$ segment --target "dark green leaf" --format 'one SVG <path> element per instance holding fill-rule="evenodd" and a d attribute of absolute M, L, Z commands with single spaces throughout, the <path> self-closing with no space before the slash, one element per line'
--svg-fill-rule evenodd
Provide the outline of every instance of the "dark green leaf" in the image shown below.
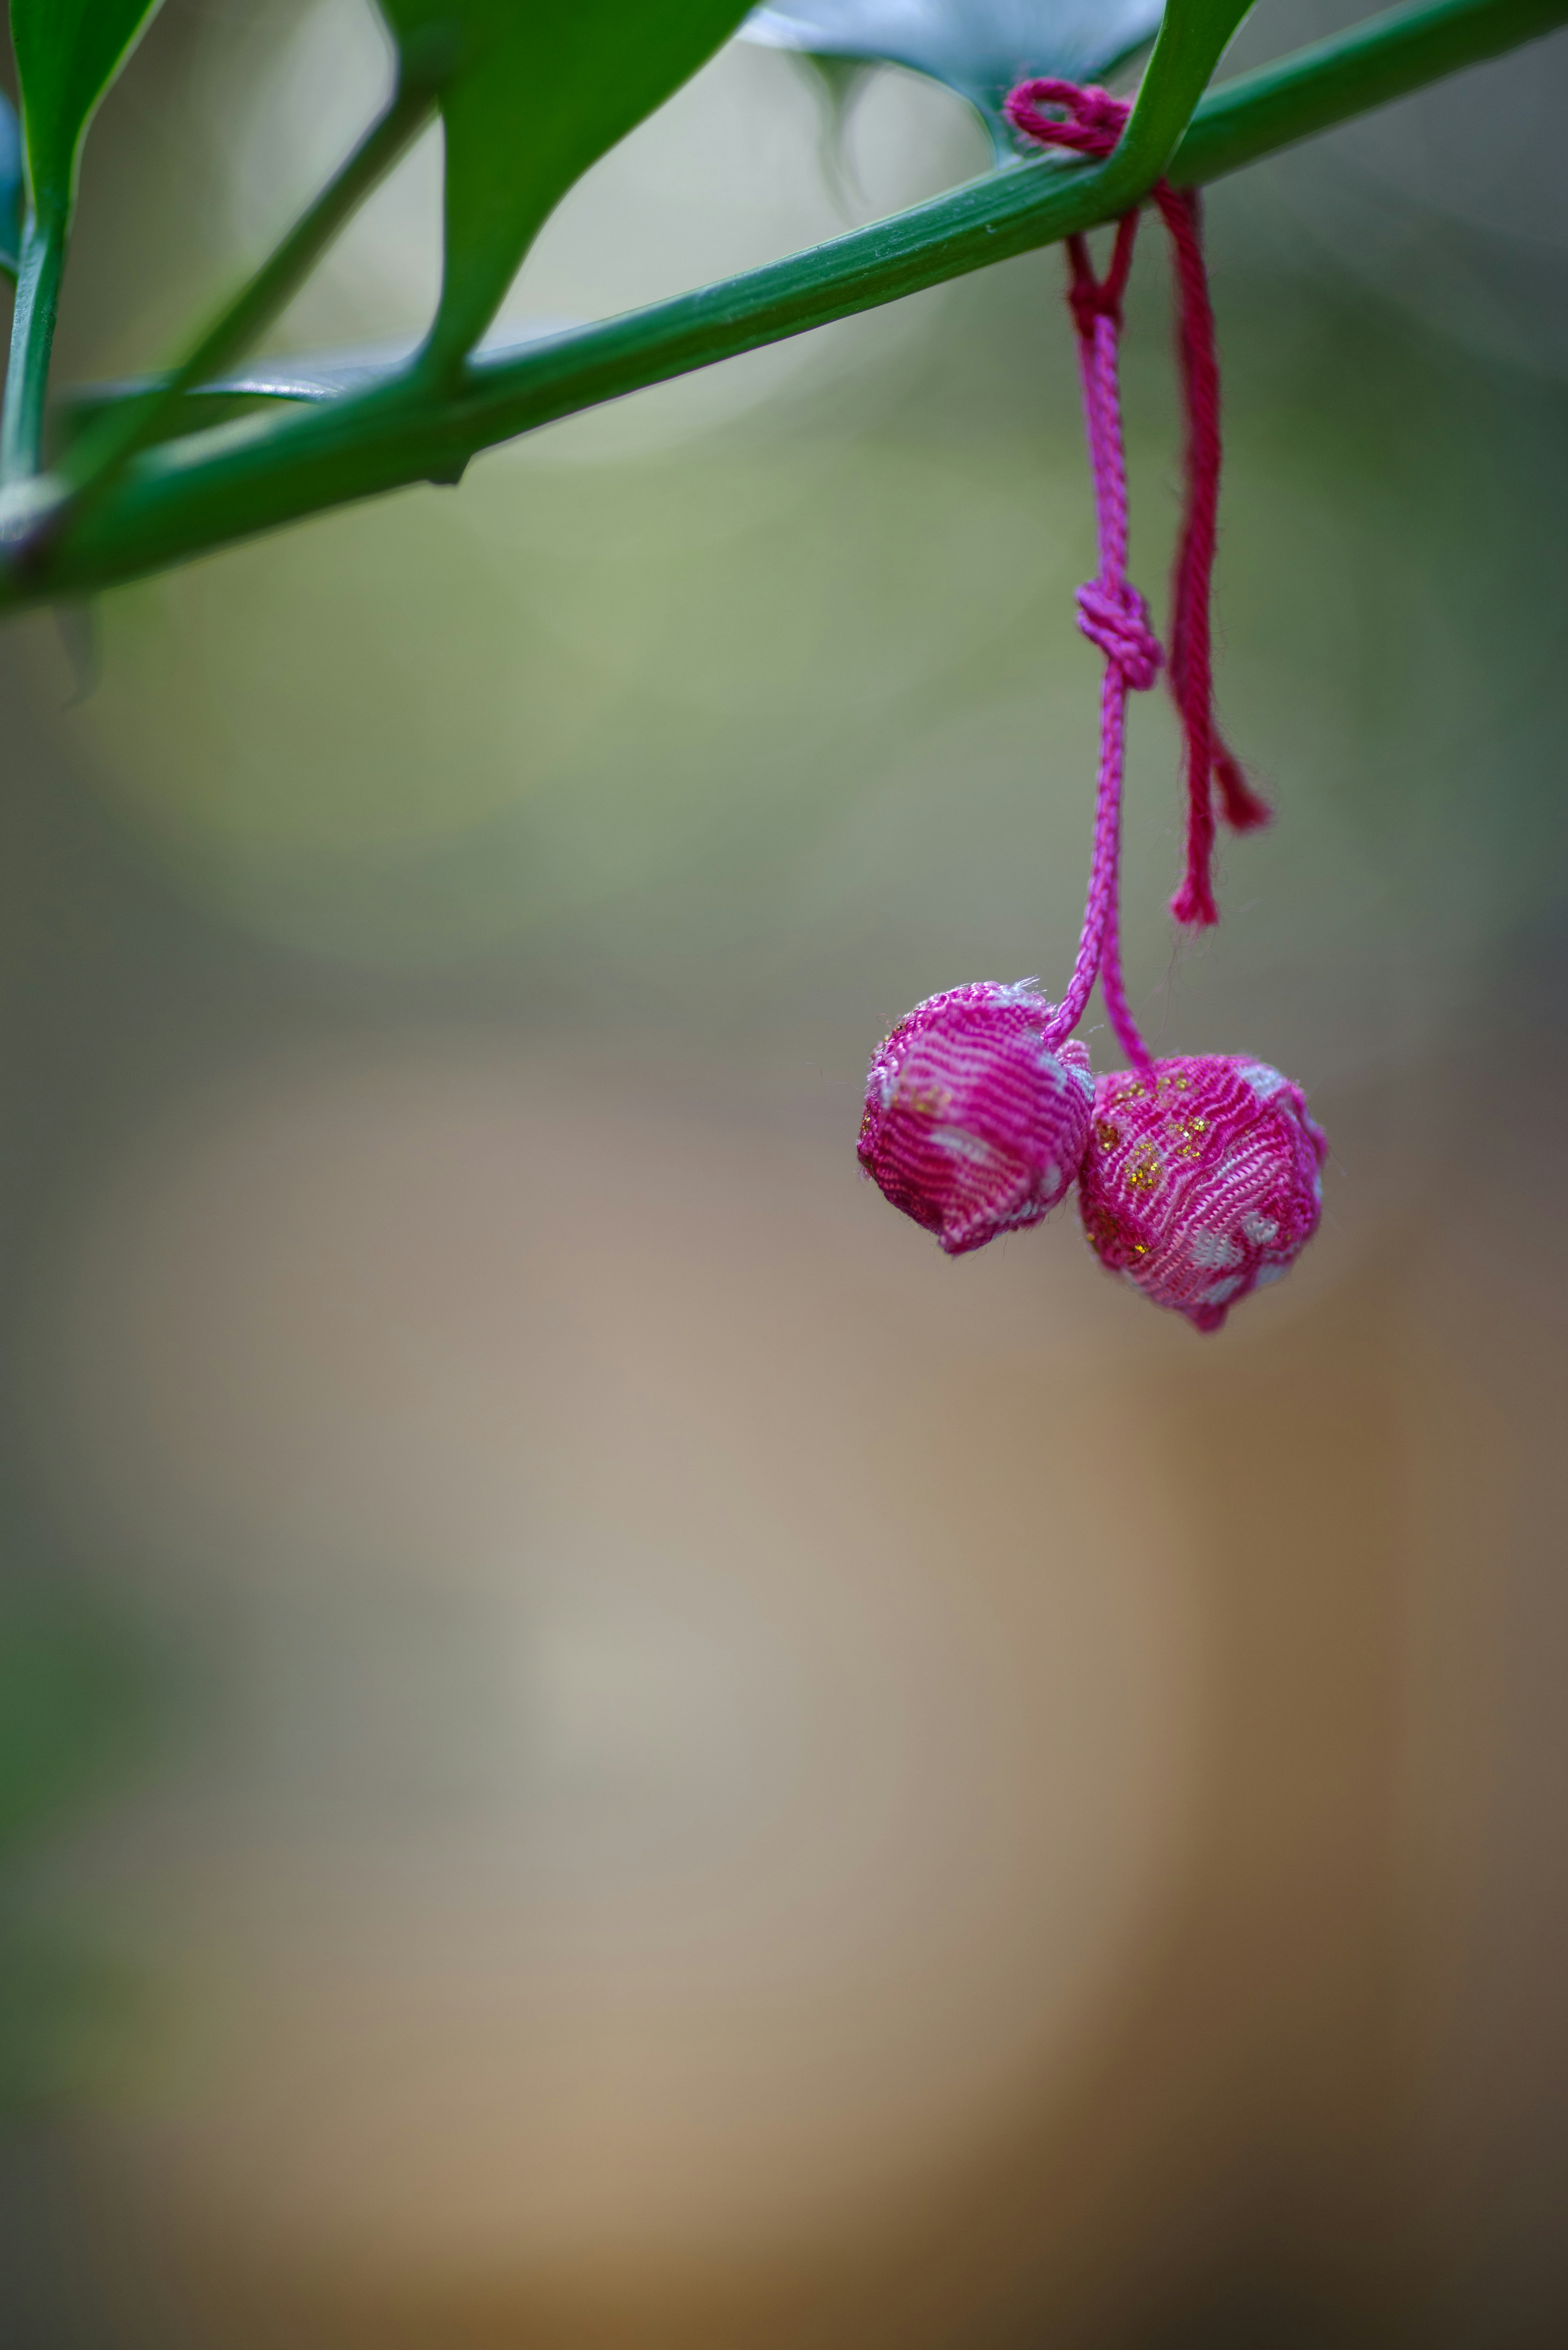
<path fill-rule="evenodd" d="M 0 1532 L 5 1555 L 0 1566 L 0 1858 L 6 1866 L 0 1895 L 0 2120 L 53 2110 L 90 2091 L 102 2065 L 114 2062 L 136 1989 L 115 1965 L 30 1910 L 19 1891 L 18 1856 L 113 1798 L 148 1761 L 155 1699 L 166 1701 L 140 1633 L 87 1586 L 72 1589 L 18 1568 L 13 1552 L 19 1530 L 8 1522 Z"/>
<path fill-rule="evenodd" d="M 115 1959 L 29 1919 L 15 1920 L 0 1910 L 0 2120 L 57 2115 L 85 2102 L 123 2057 L 129 2032 L 137 2023 L 141 1987 Z"/>
<path fill-rule="evenodd" d="M 380 0 L 408 77 L 437 82 L 446 139 L 445 269 L 441 299 L 429 350 L 437 366 L 449 365 L 471 350 L 491 320 L 539 227 L 574 181 L 701 66 L 745 16 L 742 0 Z"/>
<path fill-rule="evenodd" d="M 84 1602 L 57 1601 L 47 1592 L 12 1589 L 0 1596 L 0 1855 L 28 1842 L 111 1785 L 134 1759 L 145 1725 L 147 1692 L 143 1663 L 123 1627 Z"/>
<path fill-rule="evenodd" d="M 12 30 L 20 92 L 29 189 L 35 214 L 64 223 L 73 205 L 81 144 L 94 111 L 158 6 L 160 0 L 11 0 Z"/>
<path fill-rule="evenodd" d="M 20 128 L 15 110 L 0 92 L 0 265 L 14 276 L 18 266 L 24 174 Z"/>
<path fill-rule="evenodd" d="M 1568 0 L 1413 0 L 1209 91 L 1171 154 L 1170 126 L 1188 120 L 1190 85 L 1205 80 L 1227 31 L 1220 5 L 1161 97 L 1131 165 L 1026 165 L 978 181 L 910 210 L 715 286 L 562 336 L 455 384 L 431 380 L 334 399 L 290 416 L 149 453 L 36 570 L 0 567 L 0 614 L 99 591 L 302 518 L 435 476 L 449 479 L 474 453 L 561 418 L 964 275 L 1114 219 L 1164 169 L 1178 187 L 1199 186 L 1552 31 L 1568 21 Z M 10 531 L 19 536 L 36 508 L 25 483 L 11 500 Z"/>
<path fill-rule="evenodd" d="M 401 338 L 346 349 L 253 360 L 203 380 L 185 394 L 181 417 L 182 429 L 192 430 L 241 404 L 263 400 L 323 405 L 393 384 L 403 377 L 421 347 L 417 341 Z M 504 364 L 553 337 L 576 333 L 580 322 L 564 318 L 513 320 L 481 342 L 471 358 L 476 373 Z M 107 411 L 144 398 L 168 379 L 141 378 L 75 386 L 63 398 L 67 430 L 78 431 Z"/>

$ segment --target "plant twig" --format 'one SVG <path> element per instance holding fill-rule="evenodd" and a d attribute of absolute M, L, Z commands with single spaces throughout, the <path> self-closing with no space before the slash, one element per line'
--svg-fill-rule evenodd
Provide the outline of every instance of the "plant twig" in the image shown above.
<path fill-rule="evenodd" d="M 433 89 L 404 82 L 332 179 L 268 259 L 223 309 L 174 369 L 144 393 L 108 412 L 71 448 L 57 472 L 66 494 L 38 529 L 51 536 L 99 502 L 138 451 L 159 439 L 189 391 L 215 375 L 244 352 L 275 317 L 348 217 L 400 155 L 433 111 Z M 29 538 L 17 552 L 30 551 L 36 542 Z"/>
<path fill-rule="evenodd" d="M 1133 111 L 1108 166 L 1112 177 L 1140 195 L 1162 174 L 1183 137 L 1227 46 L 1252 4 L 1252 0 L 1187 0 L 1179 6 L 1168 2 L 1156 43 L 1139 88 Z"/>
<path fill-rule="evenodd" d="M 67 240 L 66 217 L 50 210 L 42 219 L 29 212 L 22 234 L 7 375 L 0 411 L 0 483 L 25 482 L 40 472 L 48 376 Z"/>
<path fill-rule="evenodd" d="M 476 452 L 566 415 L 975 270 L 1116 216 L 1145 192 L 1122 179 L 1114 161 L 1086 168 L 1044 161 L 1006 171 L 782 262 L 568 335 L 503 361 L 472 360 L 459 389 L 442 395 L 409 378 L 287 418 L 253 417 L 149 452 L 138 460 L 97 511 L 81 518 L 32 576 L 0 577 L 0 611 L 57 595 L 82 595 L 325 509 L 422 480 L 453 481 Z M 1458 69 L 1533 39 L 1568 20 L 1568 0 L 1420 0 L 1224 85 L 1205 97 L 1165 169 L 1179 185 L 1207 182 Z"/>
<path fill-rule="evenodd" d="M 1212 89 L 1197 110 L 1167 174 L 1179 186 L 1204 183 L 1456 72 L 1547 35 L 1568 21 L 1568 7 L 1551 0 L 1420 0 L 1420 5 L 1392 8 Z"/>

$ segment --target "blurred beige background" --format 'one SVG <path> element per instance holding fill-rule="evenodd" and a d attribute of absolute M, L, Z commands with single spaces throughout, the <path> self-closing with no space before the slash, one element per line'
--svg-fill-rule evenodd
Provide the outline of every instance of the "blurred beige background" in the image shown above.
<path fill-rule="evenodd" d="M 1065 974 L 1087 850 L 1096 668 L 1071 623 L 1092 535 L 1056 256 L 1039 256 L 541 433 L 434 490 L 336 516 L 9 632 L 0 847 L 8 1577 L 0 1605 L 0 1706 L 15 1701 L 0 1945 L 0 2215 L 26 2350 L 919 2345 L 1552 2345 L 1568 2321 L 1561 1433 L 1562 578 L 1568 411 L 1553 307 L 1568 229 L 1556 134 L 1565 52 L 1552 43 L 1214 191 L 1210 213 L 1229 407 L 1222 708 L 1281 819 L 1226 853 L 1220 932 L 1176 953 L 1163 913 L 1178 852 L 1175 741 L 1162 708 L 1136 710 L 1127 923 L 1139 1014 L 1167 1050 L 1258 1050 L 1304 1082 L 1335 1143 L 1324 1232 L 1293 1278 L 1203 1342 L 1098 1274 L 1071 1215 L 953 1265 L 857 1180 L 852 1148 L 866 1056 L 909 1002 L 967 977 Z M 78 377 L 143 365 L 277 228 L 373 108 L 386 66 L 360 0 L 252 9 L 170 2 L 99 128 L 62 338 Z M 836 185 L 809 91 L 780 56 L 733 47 L 573 193 L 518 280 L 509 319 L 596 316 L 763 259 L 983 169 L 984 143 L 956 101 L 889 75 L 865 96 Z M 421 150 L 376 200 L 287 319 L 279 348 L 417 332 L 435 285 L 435 155 Z M 1151 238 L 1136 281 L 1127 372 L 1138 575 L 1159 587 L 1174 516 L 1175 432 L 1162 266 Z M 1243 34 L 1241 62 L 1336 21 L 1282 0 Z"/>

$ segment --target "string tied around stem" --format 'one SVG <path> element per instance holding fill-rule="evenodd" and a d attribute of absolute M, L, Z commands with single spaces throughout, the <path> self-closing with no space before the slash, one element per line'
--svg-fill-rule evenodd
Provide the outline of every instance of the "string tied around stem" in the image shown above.
<path fill-rule="evenodd" d="M 1179 922 L 1205 927 L 1218 921 L 1211 877 L 1217 808 L 1232 830 L 1250 830 L 1269 822 L 1270 807 L 1253 790 L 1218 727 L 1213 710 L 1210 604 L 1221 453 L 1219 366 L 1198 195 L 1160 179 L 1150 192 L 1170 237 L 1177 294 L 1177 344 L 1186 429 L 1184 506 L 1173 572 L 1166 677 L 1183 727 L 1188 803 L 1185 874 L 1170 909 Z M 1103 89 L 1050 78 L 1024 81 L 1010 93 L 1003 109 L 1015 130 L 1035 143 L 1103 160 L 1116 149 L 1131 110 L 1130 103 Z M 1119 337 L 1122 300 L 1137 225 L 1136 210 L 1119 223 L 1113 261 L 1104 279 L 1096 279 L 1083 236 L 1068 239 L 1069 296 L 1083 364 L 1104 321 L 1113 338 Z M 1090 410 L 1092 370 L 1085 365 L 1085 412 L 1093 452 L 1096 425 Z"/>
<path fill-rule="evenodd" d="M 1140 215 L 1136 208 L 1119 220 L 1105 276 L 1096 275 L 1085 237 L 1067 239 L 1068 285 L 1095 502 L 1098 568 L 1077 595 L 1079 628 L 1102 651 L 1098 771 L 1088 893 L 1074 971 L 1061 1003 L 1051 1004 L 1034 981 L 972 983 L 926 999 L 892 1029 L 871 1062 L 858 1149 L 861 1166 L 888 1199 L 957 1256 L 1043 1220 L 1075 1180 L 1084 1231 L 1101 1263 L 1203 1332 L 1217 1331 L 1238 1301 L 1285 1274 L 1318 1227 L 1326 1144 L 1300 1088 L 1271 1066 L 1244 1054 L 1153 1059 L 1132 1015 L 1120 965 L 1118 897 L 1127 694 L 1154 686 L 1163 666 L 1185 730 L 1188 777 L 1187 872 L 1172 910 L 1183 922 L 1215 920 L 1210 875 L 1216 806 L 1239 829 L 1267 817 L 1213 723 L 1209 606 L 1220 463 L 1218 369 L 1196 200 L 1160 182 L 1151 192 L 1169 228 L 1176 262 L 1178 338 L 1187 426 L 1185 504 L 1175 566 L 1168 659 L 1127 572 L 1128 508 L 1118 370 L 1122 306 Z M 1039 142 L 1102 157 L 1117 144 L 1130 108 L 1104 91 L 1039 80 L 1012 93 L 1009 116 Z M 1072 1038 L 1097 981 L 1110 1026 L 1132 1069 L 1093 1076 L 1085 1046 Z"/>

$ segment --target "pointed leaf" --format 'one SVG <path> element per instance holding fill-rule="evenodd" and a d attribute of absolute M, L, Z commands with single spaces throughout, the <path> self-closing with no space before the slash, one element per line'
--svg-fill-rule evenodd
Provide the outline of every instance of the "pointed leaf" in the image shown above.
<path fill-rule="evenodd" d="M 784 0 L 754 10 L 742 27 L 743 37 L 761 45 L 901 66 L 942 82 L 972 102 L 994 123 L 1001 120 L 1001 100 L 1020 79 L 1054 75 L 1083 82 L 1102 77 L 1152 39 L 1162 17 L 1162 0 Z"/>
<path fill-rule="evenodd" d="M 11 0 L 12 34 L 21 97 L 25 151 L 31 202 L 36 215 L 63 224 L 68 218 L 74 200 L 81 145 L 91 117 L 154 13 L 160 0 Z"/>
<path fill-rule="evenodd" d="M 436 79 L 445 130 L 445 267 L 441 299 L 429 349 L 437 364 L 452 362 L 472 348 L 488 326 L 536 232 L 566 191 L 595 161 L 702 65 L 746 14 L 743 0 L 380 0 L 407 75 Z"/>
<path fill-rule="evenodd" d="M 24 173 L 20 125 L 10 102 L 0 92 L 0 266 L 14 276 L 18 266 Z"/>
<path fill-rule="evenodd" d="M 202 381 L 185 395 L 184 421 L 193 430 L 217 404 L 221 409 L 239 400 L 274 400 L 319 405 L 390 385 L 405 376 L 421 346 L 417 341 L 400 338 L 345 349 L 254 359 Z M 581 322 L 568 318 L 543 317 L 532 320 L 510 320 L 493 335 L 483 338 L 472 356 L 476 370 L 503 365 L 554 337 L 576 331 Z M 108 410 L 145 398 L 163 379 L 140 378 L 79 385 L 65 394 L 64 406 L 69 422 L 78 429 Z"/>

